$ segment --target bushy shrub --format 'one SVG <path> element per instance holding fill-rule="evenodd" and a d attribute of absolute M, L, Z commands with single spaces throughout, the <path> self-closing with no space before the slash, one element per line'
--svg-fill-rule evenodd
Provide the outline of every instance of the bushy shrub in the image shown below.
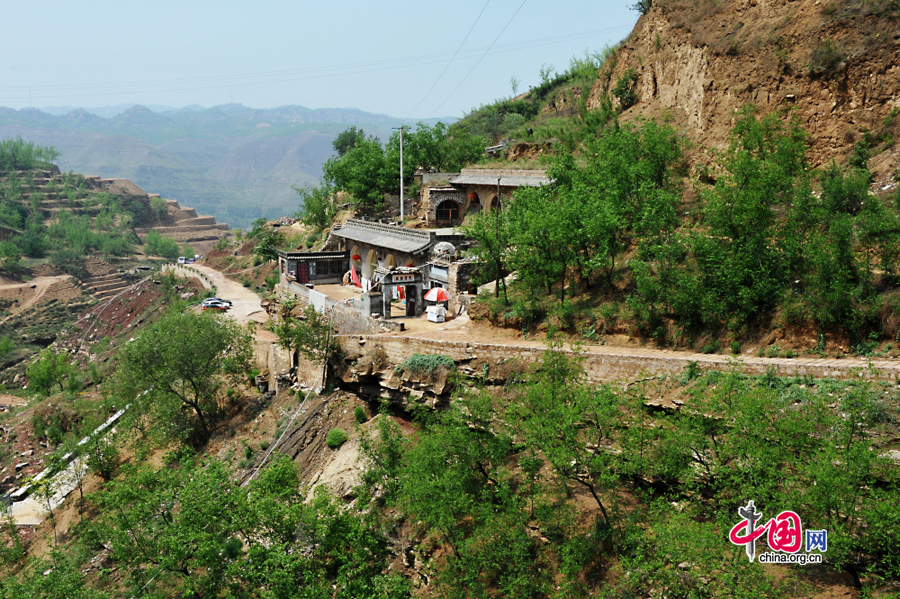
<path fill-rule="evenodd" d="M 635 91 L 635 87 L 638 79 L 638 75 L 634 69 L 627 69 L 619 78 L 613 91 L 613 95 L 619 100 L 622 111 L 626 110 L 637 103 L 638 97 Z"/>
<path fill-rule="evenodd" d="M 147 255 L 153 255 L 162 256 L 171 261 L 177 260 L 180 251 L 177 242 L 167 237 L 163 236 L 155 230 L 151 230 L 147 235 L 145 246 Z"/>
<path fill-rule="evenodd" d="M 14 350 L 16 349 L 16 345 L 12 338 L 8 336 L 0 337 L 0 359 L 4 359 L 8 355 Z"/>
<path fill-rule="evenodd" d="M 159 197 L 153 197 L 150 202 L 151 209 L 156 217 L 157 219 L 161 219 L 167 214 L 168 204 L 163 198 Z"/>
<path fill-rule="evenodd" d="M 838 42 L 827 38 L 813 50 L 810 63 L 810 70 L 814 73 L 829 73 L 837 69 L 847 57 L 846 49 Z"/>
<path fill-rule="evenodd" d="M 53 146 L 45 147 L 36 145 L 32 142 L 27 142 L 20 137 L 14 139 L 8 139 L 0 141 L 0 171 L 6 171 L 23 170 L 46 166 L 58 158 L 61 154 Z"/>
<path fill-rule="evenodd" d="M 361 424 L 365 423 L 368 419 L 365 409 L 360 406 L 356 406 L 354 409 L 354 416 L 357 422 Z"/>
<path fill-rule="evenodd" d="M 403 362 L 395 367 L 395 372 L 400 373 L 406 372 L 412 374 L 433 376 L 441 367 L 451 371 L 455 366 L 455 362 L 447 356 L 439 355 L 413 354 Z"/>
<path fill-rule="evenodd" d="M 326 445 L 334 450 L 347 441 L 348 437 L 347 433 L 343 429 L 337 428 L 333 428 L 328 433 L 326 437 Z"/>

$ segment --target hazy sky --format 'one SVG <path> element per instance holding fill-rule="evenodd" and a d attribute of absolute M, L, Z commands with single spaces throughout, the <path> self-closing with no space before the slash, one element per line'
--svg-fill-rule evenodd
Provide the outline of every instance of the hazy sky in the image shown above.
<path fill-rule="evenodd" d="M 571 57 L 618 42 L 629 33 L 639 14 L 627 8 L 634 0 L 621 2 L 598 0 L 458 0 L 454 2 L 337 0 L 310 2 L 298 1 L 114 0 L 52 0 L 48 2 L 3 2 L 0 74 L 0 105 L 16 108 L 66 105 L 92 107 L 134 103 L 180 107 L 193 104 L 208 106 L 232 102 L 260 108 L 294 104 L 312 108 L 349 107 L 410 119 L 462 115 L 473 107 L 512 94 L 511 76 L 520 80 L 520 92 L 537 83 L 543 63 L 564 71 Z"/>

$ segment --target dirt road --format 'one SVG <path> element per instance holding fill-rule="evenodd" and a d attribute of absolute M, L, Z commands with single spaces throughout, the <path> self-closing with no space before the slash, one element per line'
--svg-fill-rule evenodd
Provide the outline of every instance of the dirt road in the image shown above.
<path fill-rule="evenodd" d="M 27 309 L 39 302 L 53 284 L 66 279 L 70 278 L 70 275 L 58 275 L 56 276 L 40 277 L 32 281 L 22 283 L 4 284 L 0 285 L 0 298 L 17 300 L 19 304 L 13 313 L 0 321 L 0 325 L 11 318 L 17 313 Z"/>
<path fill-rule="evenodd" d="M 261 306 L 260 298 L 256 293 L 224 275 L 219 271 L 209 267 L 197 264 L 192 264 L 189 269 L 174 267 L 175 272 L 180 276 L 189 277 L 195 276 L 190 269 L 194 270 L 205 276 L 216 288 L 217 297 L 233 302 L 231 309 L 226 314 L 243 324 L 254 322 L 265 325 L 269 320 L 268 315 Z"/>
<path fill-rule="evenodd" d="M 196 277 L 198 273 L 203 275 L 207 280 L 202 282 L 215 286 L 217 297 L 231 301 L 232 305 L 227 314 L 241 324 L 253 322 L 257 325 L 254 335 L 257 341 L 274 342 L 278 339 L 273 333 L 262 327 L 270 321 L 268 315 L 262 307 L 260 298 L 256 293 L 237 282 L 229 278 L 219 271 L 209 267 L 193 263 L 190 267 L 193 271 L 179 267 L 173 267 L 177 275 L 185 277 Z"/>

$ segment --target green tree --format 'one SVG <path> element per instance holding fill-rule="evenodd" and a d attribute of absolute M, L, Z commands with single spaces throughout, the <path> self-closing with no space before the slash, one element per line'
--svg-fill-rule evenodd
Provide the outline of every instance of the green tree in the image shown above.
<path fill-rule="evenodd" d="M 351 128 L 339 137 L 343 151 L 329 159 L 323 166 L 323 178 L 327 187 L 347 192 L 362 205 L 378 206 L 382 203 L 385 193 L 397 193 L 400 170 L 400 131 L 393 133 L 384 148 L 377 137 L 364 137 L 362 133 Z M 404 184 L 409 185 L 417 169 L 429 171 L 457 170 L 466 164 L 481 158 L 485 144 L 485 139 L 464 129 L 452 129 L 440 122 L 433 127 L 419 123 L 415 129 L 406 131 L 403 136 L 403 162 Z"/>
<path fill-rule="evenodd" d="M 0 596 L 4 599 L 106 599 L 112 597 L 107 593 L 85 587 L 86 578 L 79 569 L 79 564 L 75 564 L 71 558 L 60 551 L 54 550 L 50 552 L 49 560 L 31 560 L 19 575 L 7 575 L 0 579 Z"/>
<path fill-rule="evenodd" d="M 0 140 L 0 171 L 26 170 L 41 167 L 47 167 L 62 154 L 51 146 L 39 146 L 31 142 L 26 142 L 19 136 L 18 138 Z"/>
<path fill-rule="evenodd" d="M 391 188 L 387 177 L 385 152 L 378 138 L 369 137 L 360 140 L 342 156 L 335 156 L 326 161 L 322 168 L 324 182 L 335 189 L 347 192 L 362 205 L 382 205 L 384 193 Z M 395 187 L 397 179 L 393 178 L 393 184 Z M 399 162 L 396 169 L 399 170 Z"/>
<path fill-rule="evenodd" d="M 301 317 L 286 316 L 280 323 L 270 323 L 269 327 L 278 337 L 278 343 L 287 350 L 298 352 L 307 359 L 315 363 L 321 363 L 328 355 L 333 355 L 337 347 L 336 339 L 331 335 L 329 319 L 324 314 L 320 314 L 313 306 L 307 305 Z"/>
<path fill-rule="evenodd" d="M 127 415 L 135 424 L 151 428 L 153 434 L 161 438 L 187 441 L 197 444 L 205 443 L 211 432 L 210 417 L 216 414 L 218 407 L 217 397 L 225 379 L 237 380 L 243 378 L 250 369 L 252 357 L 252 337 L 246 330 L 227 317 L 201 313 L 172 311 L 150 325 L 134 340 L 121 349 L 115 387 L 116 395 L 133 406 Z"/>
<path fill-rule="evenodd" d="M 509 469 L 514 440 L 499 421 L 490 394 L 474 394 L 457 402 L 449 410 L 426 419 L 417 443 L 405 453 L 400 480 L 398 502 L 410 516 L 427 525 L 431 533 L 449 548 L 437 573 L 437 587 L 445 596 L 459 598 L 492 596 L 494 590 L 503 597 L 528 597 L 547 596 L 550 592 L 553 570 L 550 556 L 540 550 L 534 538 L 529 535 L 530 515 L 525 494 L 514 491 L 522 488 Z"/>
<path fill-rule="evenodd" d="M 74 370 L 70 363 L 70 356 L 66 353 L 57 353 L 49 348 L 40 353 L 38 358 L 28 369 L 29 384 L 39 392 L 45 394 L 50 394 L 55 386 L 59 386 L 60 393 L 65 390 L 64 384 L 68 378 L 74 374 Z"/>
<path fill-rule="evenodd" d="M 805 156 L 806 136 L 796 120 L 785 121 L 775 112 L 757 120 L 753 107 L 748 107 L 739 113 L 728 148 L 717 156 L 721 173 L 712 188 L 701 189 L 705 230 L 695 230 L 674 235 L 662 234 L 645 240 L 641 245 L 643 263 L 635 261 L 637 292 L 630 304 L 639 313 L 649 302 L 655 305 L 649 313 L 661 308 L 686 326 L 699 325 L 717 327 L 727 322 L 745 323 L 772 309 L 782 297 L 787 281 L 801 267 L 798 231 L 804 230 L 796 221 L 778 215 L 802 215 L 811 195 L 808 165 Z"/>
<path fill-rule="evenodd" d="M 334 149 L 338 154 L 339 157 L 343 157 L 347 152 L 355 148 L 359 144 L 365 141 L 366 137 L 363 129 L 357 129 L 356 126 L 351 126 L 339 134 L 332 143 Z"/>
<path fill-rule="evenodd" d="M 432 126 L 419 122 L 414 129 L 404 134 L 404 175 L 411 178 L 416 170 L 421 169 L 426 171 L 447 172 L 457 171 L 468 164 L 477 161 L 484 153 L 484 147 L 488 145 L 486 139 L 462 129 L 452 129 L 440 121 Z M 399 132 L 391 136 L 386 148 L 387 164 L 392 165 L 399 165 Z"/>
<path fill-rule="evenodd" d="M 519 423 L 527 441 L 535 446 L 561 478 L 588 490 L 600 509 L 605 527 L 609 528 L 615 525 L 609 502 L 615 503 L 615 496 L 618 486 L 618 475 L 615 470 L 617 459 L 611 449 L 618 440 L 616 436 L 619 399 L 610 388 L 593 389 L 585 383 L 580 362 L 569 358 L 556 347 L 551 346 L 544 354 L 539 370 L 523 385 L 524 401 L 514 408 L 515 421 Z"/>
<path fill-rule="evenodd" d="M 126 475 L 110 482 L 96 497 L 102 513 L 96 533 L 110 541 L 111 557 L 130 577 L 136 586 L 186 597 L 258 597 L 262 599 L 293 599 L 299 597 L 332 597 L 336 599 L 391 599 L 408 596 L 408 586 L 395 574 L 384 574 L 390 555 L 385 537 L 368 517 L 338 504 L 321 489 L 308 495 L 299 483 L 297 468 L 289 458 L 275 459 L 243 489 L 232 477 L 230 469 L 222 462 L 185 458 L 157 471 L 149 467 L 126 466 Z"/>
<path fill-rule="evenodd" d="M 153 255 L 162 256 L 171 261 L 175 261 L 181 254 L 177 242 L 169 238 L 162 235 L 154 230 L 150 230 L 147 235 L 145 243 L 146 245 L 146 251 L 148 255 Z"/>
<path fill-rule="evenodd" d="M 166 216 L 168 210 L 168 206 L 167 201 L 160 197 L 153 197 L 150 201 L 150 205 L 151 209 L 157 220 L 159 220 Z"/>
<path fill-rule="evenodd" d="M 639 98 L 635 90 L 638 79 L 638 75 L 634 69 L 626 69 L 618 79 L 612 93 L 619 101 L 621 111 L 627 110 L 638 102 Z"/>
<path fill-rule="evenodd" d="M 478 214 L 462 229 L 464 234 L 476 243 L 470 252 L 476 259 L 483 263 L 496 282 L 495 297 L 499 297 L 502 287 L 504 302 L 508 304 L 505 276 L 507 271 L 506 267 L 507 257 L 510 251 L 509 226 L 507 221 L 508 211 L 495 210 L 490 212 L 484 211 Z"/>
<path fill-rule="evenodd" d="M 581 167 L 569 153 L 557 157 L 549 171 L 553 184 L 535 188 L 519 188 L 509 207 L 509 243 L 511 247 L 511 269 L 519 270 L 519 279 L 534 291 L 558 286 L 562 302 L 570 279 L 589 283 L 596 273 L 603 273 L 608 285 L 612 284 L 619 256 L 638 241 L 663 238 L 676 224 L 675 206 L 678 198 L 675 173 L 682 156 L 681 141 L 674 130 L 651 121 L 639 128 L 622 127 L 609 131 L 601 138 L 586 145 L 587 164 Z"/>
<path fill-rule="evenodd" d="M 300 209 L 297 215 L 305 224 L 321 228 L 329 227 L 333 218 L 338 211 L 338 207 L 335 201 L 335 191 L 326 185 L 315 187 L 292 187 L 301 198 Z"/>
<path fill-rule="evenodd" d="M 13 243 L 21 250 L 22 254 L 35 258 L 40 258 L 44 257 L 48 244 L 45 228 L 42 224 L 36 225 L 29 223 L 27 229 L 20 235 L 14 238 Z"/>
<path fill-rule="evenodd" d="M 8 273 L 17 273 L 22 270 L 21 261 L 21 252 L 18 246 L 11 241 L 0 241 L 0 271 Z"/>
<path fill-rule="evenodd" d="M 257 236 L 258 240 L 254 252 L 257 256 L 265 261 L 278 260 L 278 247 L 284 243 L 284 237 L 280 232 L 274 231 L 268 231 Z"/>

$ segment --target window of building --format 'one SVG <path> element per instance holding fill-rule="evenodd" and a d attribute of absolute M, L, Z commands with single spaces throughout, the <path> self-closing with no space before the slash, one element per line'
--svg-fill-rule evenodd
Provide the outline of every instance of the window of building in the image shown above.
<path fill-rule="evenodd" d="M 439 222 L 447 221 L 451 222 L 459 222 L 459 217 L 460 209 L 458 204 L 451 200 L 445 200 L 438 205 L 436 211 L 436 220 Z"/>

